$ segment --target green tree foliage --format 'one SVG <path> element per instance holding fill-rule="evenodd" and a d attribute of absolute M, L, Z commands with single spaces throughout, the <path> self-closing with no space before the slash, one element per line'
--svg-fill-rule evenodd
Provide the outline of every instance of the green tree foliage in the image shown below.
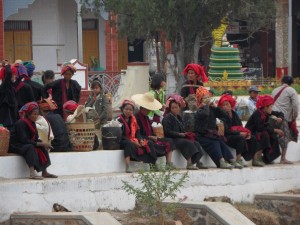
<path fill-rule="evenodd" d="M 119 17 L 116 24 L 120 37 L 126 36 L 130 39 L 141 38 L 147 40 L 154 39 L 158 32 L 164 32 L 166 36 L 167 40 L 171 41 L 173 51 L 179 71 L 182 69 L 185 64 L 192 62 L 197 62 L 198 51 L 200 47 L 200 43 L 211 42 L 211 33 L 213 29 L 219 26 L 222 18 L 227 15 L 229 21 L 242 21 L 247 22 L 247 27 L 250 34 L 262 28 L 269 29 L 273 27 L 276 13 L 276 0 L 81 0 L 92 2 L 97 7 L 105 5 L 105 9 L 109 12 L 112 12 Z"/>
<path fill-rule="evenodd" d="M 140 171 L 136 179 L 138 186 L 133 185 L 128 182 L 123 181 L 123 188 L 127 193 L 135 196 L 137 201 L 138 202 L 144 204 L 147 208 L 147 212 L 153 212 L 158 214 L 157 219 L 157 224 L 164 225 L 165 219 L 165 215 L 176 208 L 176 203 L 164 205 L 163 200 L 170 199 L 174 200 L 178 191 L 188 179 L 188 172 L 180 173 L 175 170 L 171 170 L 167 168 L 160 168 L 160 172 L 148 171 Z"/>

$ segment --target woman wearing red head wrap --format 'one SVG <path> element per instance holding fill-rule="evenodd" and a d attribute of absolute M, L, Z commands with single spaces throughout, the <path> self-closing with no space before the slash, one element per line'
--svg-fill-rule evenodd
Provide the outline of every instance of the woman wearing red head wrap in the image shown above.
<path fill-rule="evenodd" d="M 11 133 L 10 144 L 11 142 L 9 152 L 14 153 L 21 155 L 25 158 L 27 164 L 30 170 L 30 179 L 56 178 L 56 176 L 47 172 L 47 167 L 51 164 L 48 152 L 48 149 L 51 149 L 52 147 L 49 143 L 41 142 L 39 138 L 35 122 L 37 120 L 39 113 L 39 108 L 36 102 L 29 102 L 22 107 L 19 111 L 21 118 L 15 125 Z M 38 176 L 35 170 L 38 172 L 42 171 L 42 177 Z"/>
<path fill-rule="evenodd" d="M 17 101 L 14 88 L 13 87 L 13 82 L 14 82 L 16 78 L 17 72 L 16 68 L 9 65 L 5 65 L 7 66 L 1 68 L 1 73 L 4 78 L 1 85 L 0 86 L 0 124 L 3 124 L 7 129 L 11 130 L 13 127 L 18 118 L 18 110 Z"/>
<path fill-rule="evenodd" d="M 127 99 L 123 101 L 123 102 L 120 108 L 122 114 L 119 116 L 118 120 L 122 125 L 123 136 L 120 145 L 121 149 L 124 149 L 124 155 L 126 167 L 126 172 L 129 173 L 133 172 L 130 166 L 130 160 L 132 159 L 136 161 L 141 161 L 145 163 L 149 163 L 154 170 L 156 167 L 155 162 L 156 164 L 157 156 L 153 145 L 145 139 L 144 140 L 140 134 L 140 130 L 136 118 L 133 113 L 134 111 L 135 105 L 133 101 Z"/>
<path fill-rule="evenodd" d="M 202 66 L 201 66 L 197 64 L 188 64 L 183 71 L 183 75 L 187 75 L 187 80 L 183 85 L 181 91 L 181 96 L 184 98 L 188 97 L 188 95 L 192 94 L 196 94 L 196 91 L 198 87 L 203 86 L 204 81 L 205 82 L 208 82 L 208 79 Z"/>
<path fill-rule="evenodd" d="M 256 105 L 257 109 L 251 116 L 246 124 L 246 128 L 250 130 L 252 135 L 254 135 L 261 146 L 263 153 L 263 159 L 264 163 L 270 163 L 281 155 L 280 151 L 279 146 L 277 134 L 279 136 L 283 136 L 284 134 L 282 130 L 276 128 L 275 124 L 281 123 L 284 117 L 283 113 L 275 111 L 272 111 L 272 108 L 274 101 L 272 97 L 268 95 L 259 96 Z"/>
<path fill-rule="evenodd" d="M 76 72 L 76 68 L 71 64 L 68 64 L 63 66 L 61 70 L 61 74 L 63 78 L 50 83 L 45 86 L 45 90 L 44 95 L 48 97 L 49 97 L 49 95 L 47 91 L 48 89 L 52 89 L 52 96 L 53 100 L 57 103 L 58 107 L 59 108 L 53 112 L 60 114 L 65 120 L 67 116 L 63 114 L 63 104 L 69 100 L 72 100 L 78 103 L 80 98 L 80 95 L 81 87 L 76 80 L 71 79 L 75 72 Z"/>
<path fill-rule="evenodd" d="M 217 105 L 224 110 L 228 115 L 228 116 L 224 122 L 226 142 L 227 145 L 235 149 L 236 149 L 236 164 L 242 168 L 244 167 L 243 160 L 242 162 L 241 156 L 243 156 L 246 161 L 253 159 L 252 164 L 254 166 L 265 166 L 262 162 L 256 159 L 261 157 L 262 152 L 261 147 L 254 136 L 251 136 L 251 132 L 246 128 L 244 128 L 240 119 L 236 112 L 233 110 L 236 103 L 235 99 L 231 95 L 225 94 L 221 96 L 221 97 Z"/>

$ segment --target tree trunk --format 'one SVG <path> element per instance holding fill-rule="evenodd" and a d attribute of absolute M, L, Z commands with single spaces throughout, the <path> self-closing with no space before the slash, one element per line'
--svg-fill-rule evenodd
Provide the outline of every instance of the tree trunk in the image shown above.
<path fill-rule="evenodd" d="M 157 66 L 157 72 L 160 73 L 161 71 L 161 66 L 160 57 L 159 44 L 158 46 L 159 42 L 159 32 L 156 32 L 155 35 L 155 48 L 156 52 Z"/>
<path fill-rule="evenodd" d="M 200 46 L 200 39 L 199 35 L 196 35 L 196 36 L 194 44 L 194 54 L 193 59 L 194 63 L 198 63 L 199 54 Z"/>

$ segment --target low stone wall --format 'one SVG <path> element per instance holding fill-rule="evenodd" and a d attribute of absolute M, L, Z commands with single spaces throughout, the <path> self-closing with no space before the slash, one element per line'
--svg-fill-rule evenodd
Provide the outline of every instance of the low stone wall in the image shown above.
<path fill-rule="evenodd" d="M 11 215 L 10 221 L 10 225 L 122 225 L 108 213 L 104 212 L 88 213 L 79 213 L 81 212 L 75 213 L 71 212 L 65 213 L 59 213 L 35 213 L 19 214 L 15 214 Z"/>
<path fill-rule="evenodd" d="M 255 204 L 256 204 L 258 208 L 266 209 L 266 210 L 274 212 L 279 217 L 279 221 L 280 225 L 299 225 L 300 223 L 300 195 L 275 194 L 268 194 L 264 195 L 257 195 L 255 198 Z"/>

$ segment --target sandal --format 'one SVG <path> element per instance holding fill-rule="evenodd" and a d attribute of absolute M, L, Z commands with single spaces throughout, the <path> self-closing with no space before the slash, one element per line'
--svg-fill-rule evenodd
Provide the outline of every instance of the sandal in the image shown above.
<path fill-rule="evenodd" d="M 41 176 L 44 178 L 55 178 L 59 177 L 53 174 L 48 173 L 44 175 Z"/>
<path fill-rule="evenodd" d="M 293 162 L 289 161 L 285 159 L 286 160 L 282 160 L 281 159 L 280 164 L 293 164 Z"/>
<path fill-rule="evenodd" d="M 45 179 L 41 176 L 35 175 L 30 175 L 29 179 L 41 180 Z"/>

